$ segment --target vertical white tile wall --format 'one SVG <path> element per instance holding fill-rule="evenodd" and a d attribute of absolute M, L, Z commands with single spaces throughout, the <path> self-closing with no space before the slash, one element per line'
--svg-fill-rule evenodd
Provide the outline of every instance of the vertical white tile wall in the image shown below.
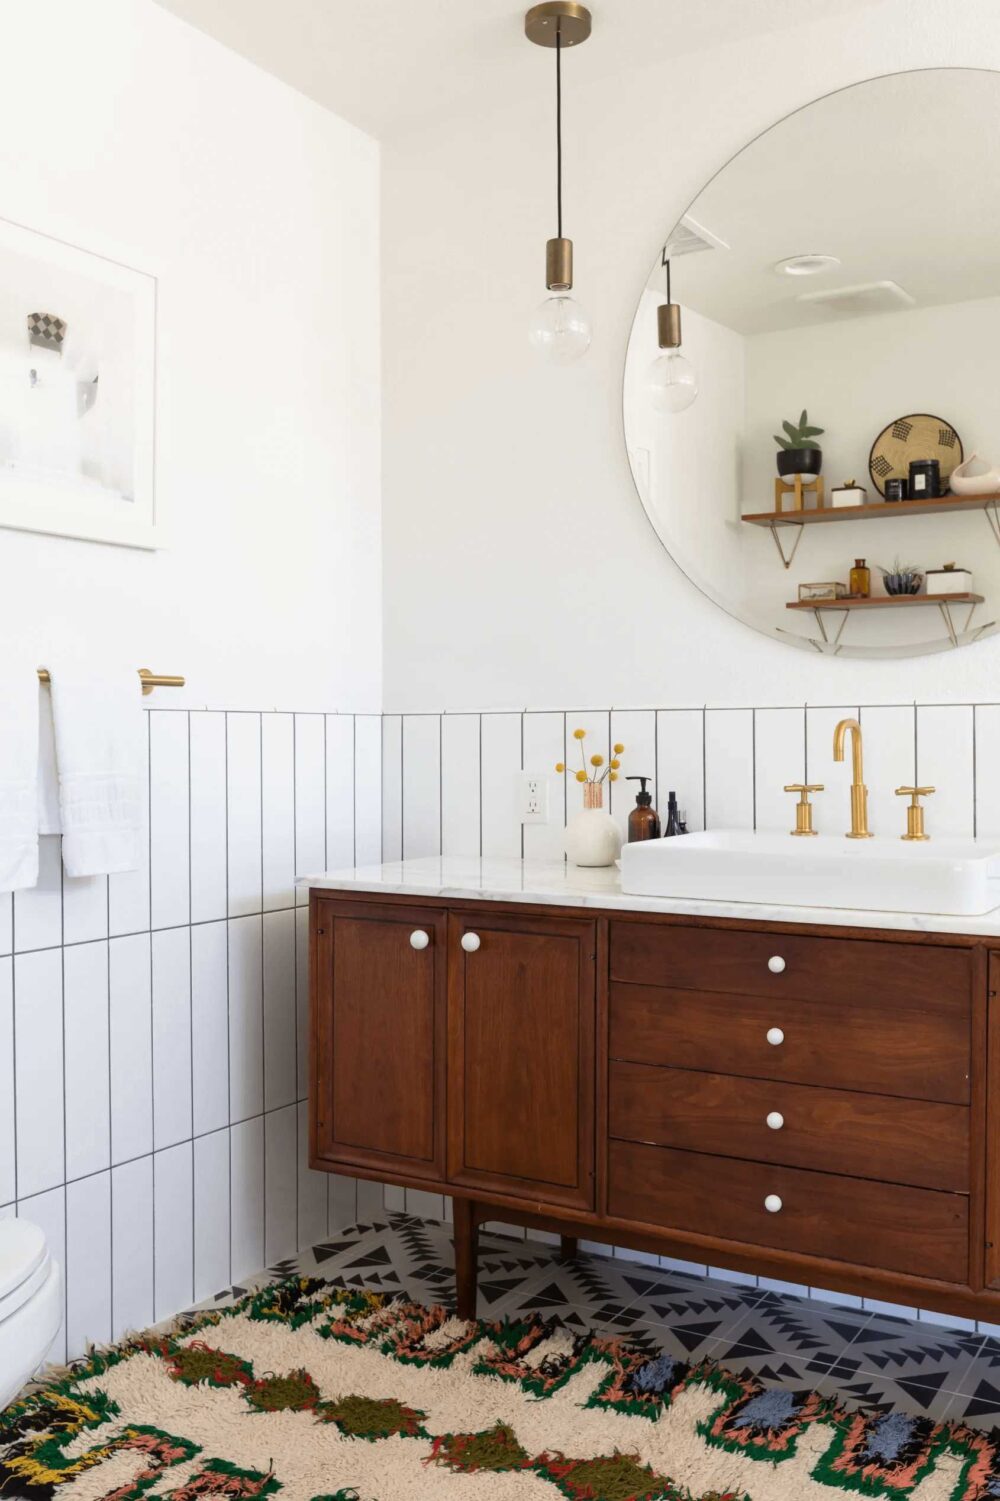
<path fill-rule="evenodd" d="M 296 874 L 380 858 L 382 721 L 379 716 L 178 711 L 160 707 L 147 713 L 149 779 L 139 872 L 81 882 L 62 877 L 58 838 L 43 839 L 41 882 L 34 891 L 0 896 L 0 1217 L 17 1214 L 41 1223 L 66 1271 L 65 1321 L 53 1355 L 60 1360 L 177 1311 L 358 1218 L 357 1185 L 308 1169 L 305 1053 L 307 911 L 294 887 Z M 361 1195 L 367 1213 L 382 1205 L 377 1184 Z"/>
<path fill-rule="evenodd" d="M 782 785 L 805 778 L 827 784 L 816 800 L 816 826 L 833 833 L 845 823 L 850 766 L 833 764 L 830 744 L 837 719 L 861 712 L 873 828 L 895 833 L 906 817 L 893 789 L 918 777 L 939 787 L 926 810 L 930 832 L 1000 837 L 1000 799 L 993 774 L 1000 750 L 1000 704 L 795 706 L 784 709 L 659 709 L 352 716 L 150 710 L 148 721 L 149 815 L 139 872 L 85 883 L 63 879 L 57 839 L 44 840 L 38 889 L 0 898 L 0 1216 L 16 1213 L 41 1222 L 66 1266 L 66 1309 L 57 1358 L 154 1320 L 386 1205 L 435 1216 L 450 1209 L 439 1197 L 314 1173 L 307 1168 L 307 913 L 292 884 L 298 872 L 436 853 L 561 858 L 565 819 L 579 804 L 578 786 L 553 771 L 558 759 L 575 768 L 572 728 L 586 727 L 588 755 L 626 742 L 624 773 L 649 772 L 660 811 L 674 788 L 691 826 L 791 827 L 792 802 Z M 521 829 L 514 775 L 523 768 L 549 778 L 550 823 Z M 624 826 L 636 786 L 622 780 L 611 794 L 610 811 Z"/>

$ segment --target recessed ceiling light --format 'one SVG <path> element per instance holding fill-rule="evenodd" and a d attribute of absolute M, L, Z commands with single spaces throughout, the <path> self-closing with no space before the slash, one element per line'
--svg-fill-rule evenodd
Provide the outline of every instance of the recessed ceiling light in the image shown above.
<path fill-rule="evenodd" d="M 816 275 L 838 267 L 841 263 L 838 257 L 824 254 L 807 254 L 790 257 L 777 262 L 772 269 L 778 274 L 796 277 Z"/>

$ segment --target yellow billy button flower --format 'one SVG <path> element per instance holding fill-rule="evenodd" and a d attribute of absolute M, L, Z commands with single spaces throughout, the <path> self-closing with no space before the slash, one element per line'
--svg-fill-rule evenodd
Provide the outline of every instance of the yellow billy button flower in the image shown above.
<path fill-rule="evenodd" d="M 615 743 L 613 747 L 615 755 L 619 755 L 623 753 L 625 749 L 624 744 L 620 743 Z"/>
<path fill-rule="evenodd" d="M 616 771 L 620 768 L 621 762 L 617 758 L 613 758 L 609 763 L 612 771 Z"/>
<path fill-rule="evenodd" d="M 577 781 L 582 783 L 588 780 L 586 772 L 582 769 L 574 774 Z"/>
<path fill-rule="evenodd" d="M 556 762 L 555 769 L 557 773 L 564 773 L 566 768 L 564 762 Z"/>
<path fill-rule="evenodd" d="M 611 771 L 609 776 L 609 780 L 613 782 L 618 781 L 618 775 L 616 771 Z"/>
<path fill-rule="evenodd" d="M 595 754 L 590 757 L 592 767 L 601 767 L 604 763 L 604 759 L 602 755 L 598 754 Z"/>
<path fill-rule="evenodd" d="M 586 732 L 584 729 L 578 728 L 573 731 L 574 739 L 581 740 L 585 738 Z"/>

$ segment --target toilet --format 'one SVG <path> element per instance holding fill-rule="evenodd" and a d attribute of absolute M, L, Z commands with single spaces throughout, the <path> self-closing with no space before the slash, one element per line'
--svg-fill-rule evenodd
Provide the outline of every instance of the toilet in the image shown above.
<path fill-rule="evenodd" d="M 59 1329 L 62 1315 L 62 1286 L 59 1266 L 51 1257 L 43 1231 L 36 1225 L 24 1219 L 0 1220 L 0 1410 L 8 1405 L 43 1362 Z"/>

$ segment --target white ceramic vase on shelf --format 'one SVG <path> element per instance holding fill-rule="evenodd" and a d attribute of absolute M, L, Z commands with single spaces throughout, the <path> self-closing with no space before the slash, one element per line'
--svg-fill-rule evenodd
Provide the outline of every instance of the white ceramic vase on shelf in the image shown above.
<path fill-rule="evenodd" d="M 565 849 L 571 862 L 580 867 L 604 867 L 613 865 L 621 853 L 622 839 L 617 826 L 603 807 L 603 786 L 589 781 L 584 786 L 584 806 L 568 822 L 565 838 Z"/>

